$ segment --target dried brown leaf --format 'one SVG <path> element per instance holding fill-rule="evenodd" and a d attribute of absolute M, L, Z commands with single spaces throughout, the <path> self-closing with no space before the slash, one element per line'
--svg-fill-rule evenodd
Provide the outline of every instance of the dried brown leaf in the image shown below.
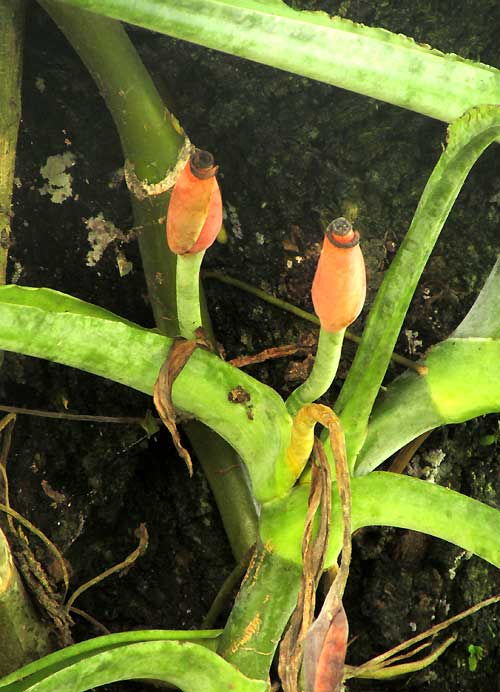
<path fill-rule="evenodd" d="M 161 367 L 154 389 L 154 404 L 163 423 L 170 433 L 178 454 L 184 459 L 191 477 L 193 473 L 193 468 L 191 458 L 189 453 L 182 444 L 176 423 L 175 410 L 172 401 L 172 387 L 176 378 L 195 350 L 200 344 L 194 340 L 183 340 L 175 340 L 164 363 Z"/>

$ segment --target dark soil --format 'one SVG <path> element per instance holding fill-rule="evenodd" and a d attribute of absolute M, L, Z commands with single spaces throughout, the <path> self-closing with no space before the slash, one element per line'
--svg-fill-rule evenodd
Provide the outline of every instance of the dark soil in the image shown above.
<path fill-rule="evenodd" d="M 407 227 L 445 138 L 445 124 L 328 86 L 136 29 L 130 33 L 165 97 L 195 144 L 216 154 L 227 215 L 228 242 L 211 250 L 205 263 L 310 310 L 309 288 L 322 235 L 322 221 L 344 214 L 354 220 L 362 234 L 369 273 L 370 299 Z M 125 557 L 137 545 L 136 529 L 144 521 L 151 536 L 147 553 L 123 577 L 112 577 L 83 595 L 77 604 L 113 631 L 141 628 L 197 628 L 234 562 L 206 481 L 198 467 L 191 481 L 163 431 L 149 440 L 139 427 L 65 422 L 18 416 L 9 463 L 11 503 L 51 537 L 71 564 L 72 584 L 79 585 Z M 110 246 L 95 267 L 85 265 L 89 247 L 84 220 L 100 213 L 124 231 L 134 226 L 125 185 L 114 183 L 123 159 L 110 116 L 81 63 L 43 11 L 32 5 L 27 28 L 22 121 L 20 136 L 11 269 L 25 286 L 48 286 L 98 304 L 148 327 L 153 325 L 136 245 Z M 498 573 L 494 568 L 454 547 L 419 534 L 389 529 L 365 529 L 355 537 L 355 557 L 346 602 L 353 642 L 348 661 L 361 662 L 497 591 Z M 399 347 L 406 356 L 416 344 L 417 354 L 450 334 L 474 300 L 498 249 L 500 162 L 494 146 L 477 163 L 454 208 L 416 294 Z M 404 2 L 333 2 L 322 8 L 370 25 L 381 26 L 439 48 L 500 67 L 498 3 Z M 7 353 L 0 383 L 2 401 L 13 405 L 97 415 L 140 416 L 153 405 L 148 397 L 78 371 Z M 388 683 L 349 683 L 349 690 L 418 690 L 464 692 L 474 689 L 500 690 L 499 609 L 490 608 L 458 627 L 459 639 L 431 669 Z M 437 481 L 498 507 L 499 501 L 498 445 L 481 446 L 483 436 L 497 431 L 497 415 L 432 433 L 413 464 L 423 470 L 441 458 Z M 311 326 L 238 291 L 207 280 L 205 287 L 217 336 L 230 357 L 315 337 Z M 57 205 L 39 192 L 44 182 L 39 171 L 49 156 L 70 151 L 74 154 L 72 197 Z M 286 395 L 294 386 L 301 364 L 298 359 L 255 365 L 249 372 Z M 76 641 L 97 634 L 89 623 L 77 621 L 73 633 Z M 132 271 L 120 278 L 116 258 L 119 249 L 133 265 Z M 472 672 L 468 646 L 483 647 L 484 657 Z M 340 372 L 345 372 L 353 351 L 347 348 Z M 112 689 L 139 689 L 122 685 Z"/>

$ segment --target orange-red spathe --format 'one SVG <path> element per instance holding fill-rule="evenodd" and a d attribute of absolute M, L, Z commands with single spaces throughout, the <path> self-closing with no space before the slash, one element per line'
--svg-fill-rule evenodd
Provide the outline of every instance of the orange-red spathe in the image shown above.
<path fill-rule="evenodd" d="M 214 241 L 222 225 L 222 203 L 220 190 L 215 175 L 202 180 L 193 174 L 189 160 L 173 188 L 167 215 L 167 239 L 170 249 L 177 254 L 195 253 L 207 249 Z"/>
<path fill-rule="evenodd" d="M 366 277 L 364 261 L 359 244 L 349 247 L 356 239 L 357 233 L 351 229 L 347 234 L 341 235 L 331 234 L 334 240 L 345 247 L 336 246 L 326 234 L 312 287 L 312 297 L 314 308 L 323 329 L 329 332 L 338 332 L 346 328 L 357 318 L 361 311 L 366 297 Z"/>

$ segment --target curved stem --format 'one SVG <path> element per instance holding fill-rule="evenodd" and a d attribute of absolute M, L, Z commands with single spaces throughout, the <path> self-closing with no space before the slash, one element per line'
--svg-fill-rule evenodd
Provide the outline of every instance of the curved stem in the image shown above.
<path fill-rule="evenodd" d="M 176 282 L 177 312 L 180 335 L 186 339 L 196 339 L 196 330 L 202 326 L 202 320 L 200 302 L 200 267 L 205 253 L 202 251 L 197 253 L 181 255 L 177 255 Z"/>
<path fill-rule="evenodd" d="M 175 126 L 148 72 L 140 59 L 123 26 L 118 22 L 66 6 L 54 0 L 39 0 L 41 4 L 68 39 L 84 63 L 98 87 L 115 122 L 125 158 L 129 161 L 138 177 L 153 183 L 163 179 L 168 169 L 174 166 L 184 139 Z M 177 333 L 175 301 L 175 257 L 169 250 L 166 242 L 164 224 L 160 219 L 165 217 L 168 201 L 168 194 L 139 200 L 132 194 L 135 225 L 140 228 L 139 241 L 152 308 L 158 326 L 163 333 L 173 335 Z"/>
<path fill-rule="evenodd" d="M 5 284 L 10 237 L 11 201 L 14 176 L 18 130 L 21 113 L 21 88 L 23 33 L 25 10 L 26 5 L 24 0 L 0 0 L 0 25 L 1 29 L 0 40 L 0 285 Z"/>
<path fill-rule="evenodd" d="M 65 6 L 53 0 L 40 0 L 40 4 L 46 9 L 77 51 L 99 88 L 117 126 L 124 154 L 140 179 L 156 182 L 163 179 L 168 169 L 174 166 L 185 138 L 178 124 L 170 114 L 123 27 L 120 23 L 92 13 Z M 135 224 L 140 229 L 139 246 L 150 300 L 156 324 L 161 333 L 171 336 L 179 335 L 176 305 L 176 258 L 166 244 L 164 219 L 168 202 L 168 194 L 140 199 L 131 193 Z M 230 492 L 218 493 L 219 510 L 226 526 L 232 521 L 238 522 L 229 535 L 247 536 L 249 548 L 256 538 L 248 536 L 248 527 L 255 524 L 256 516 L 250 491 L 244 478 L 236 474 L 231 478 L 232 491 L 239 480 L 239 500 L 246 496 L 246 500 L 240 502 L 238 513 Z M 217 467 L 221 460 L 212 458 L 209 452 L 210 445 L 199 444 L 199 457 L 211 486 L 223 484 L 225 479 L 219 479 Z M 218 455 L 226 455 L 226 466 L 232 465 L 235 457 L 234 451 L 221 440 L 218 446 Z M 204 328 L 210 333 L 210 324 L 202 291 L 201 301 Z M 243 548 L 240 542 L 231 547 L 237 556 Z M 193 423 L 190 430 L 194 434 L 197 425 Z"/>
<path fill-rule="evenodd" d="M 116 124 L 125 156 L 132 165 L 138 177 L 151 183 L 163 179 L 167 168 L 173 166 L 177 159 L 177 152 L 183 142 L 183 136 L 175 126 L 150 76 L 132 44 L 121 23 L 81 10 L 74 9 L 54 0 L 39 0 L 41 4 L 68 38 L 94 79 Z"/>
<path fill-rule="evenodd" d="M 286 403 L 287 409 L 292 416 L 296 414 L 302 406 L 314 402 L 327 392 L 331 385 L 338 369 L 345 330 L 333 333 L 321 329 L 313 368 L 307 379 L 291 394 Z"/>

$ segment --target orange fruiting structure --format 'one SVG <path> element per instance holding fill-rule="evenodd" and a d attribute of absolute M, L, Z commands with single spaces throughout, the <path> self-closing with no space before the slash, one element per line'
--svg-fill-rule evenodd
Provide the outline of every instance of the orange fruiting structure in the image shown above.
<path fill-rule="evenodd" d="M 220 190 L 215 176 L 218 169 L 214 164 L 213 156 L 208 152 L 197 149 L 188 162 L 177 180 L 172 192 L 167 215 L 167 239 L 170 249 L 176 254 L 193 254 L 207 249 L 214 241 L 222 225 L 222 203 Z"/>
<path fill-rule="evenodd" d="M 312 298 L 315 311 L 320 321 L 322 328 L 328 332 L 339 332 L 351 324 L 358 316 L 362 309 L 366 295 L 366 275 L 363 257 L 359 244 L 359 233 L 353 229 L 349 221 L 341 217 L 332 222 L 327 228 L 322 249 L 312 287 Z"/>

